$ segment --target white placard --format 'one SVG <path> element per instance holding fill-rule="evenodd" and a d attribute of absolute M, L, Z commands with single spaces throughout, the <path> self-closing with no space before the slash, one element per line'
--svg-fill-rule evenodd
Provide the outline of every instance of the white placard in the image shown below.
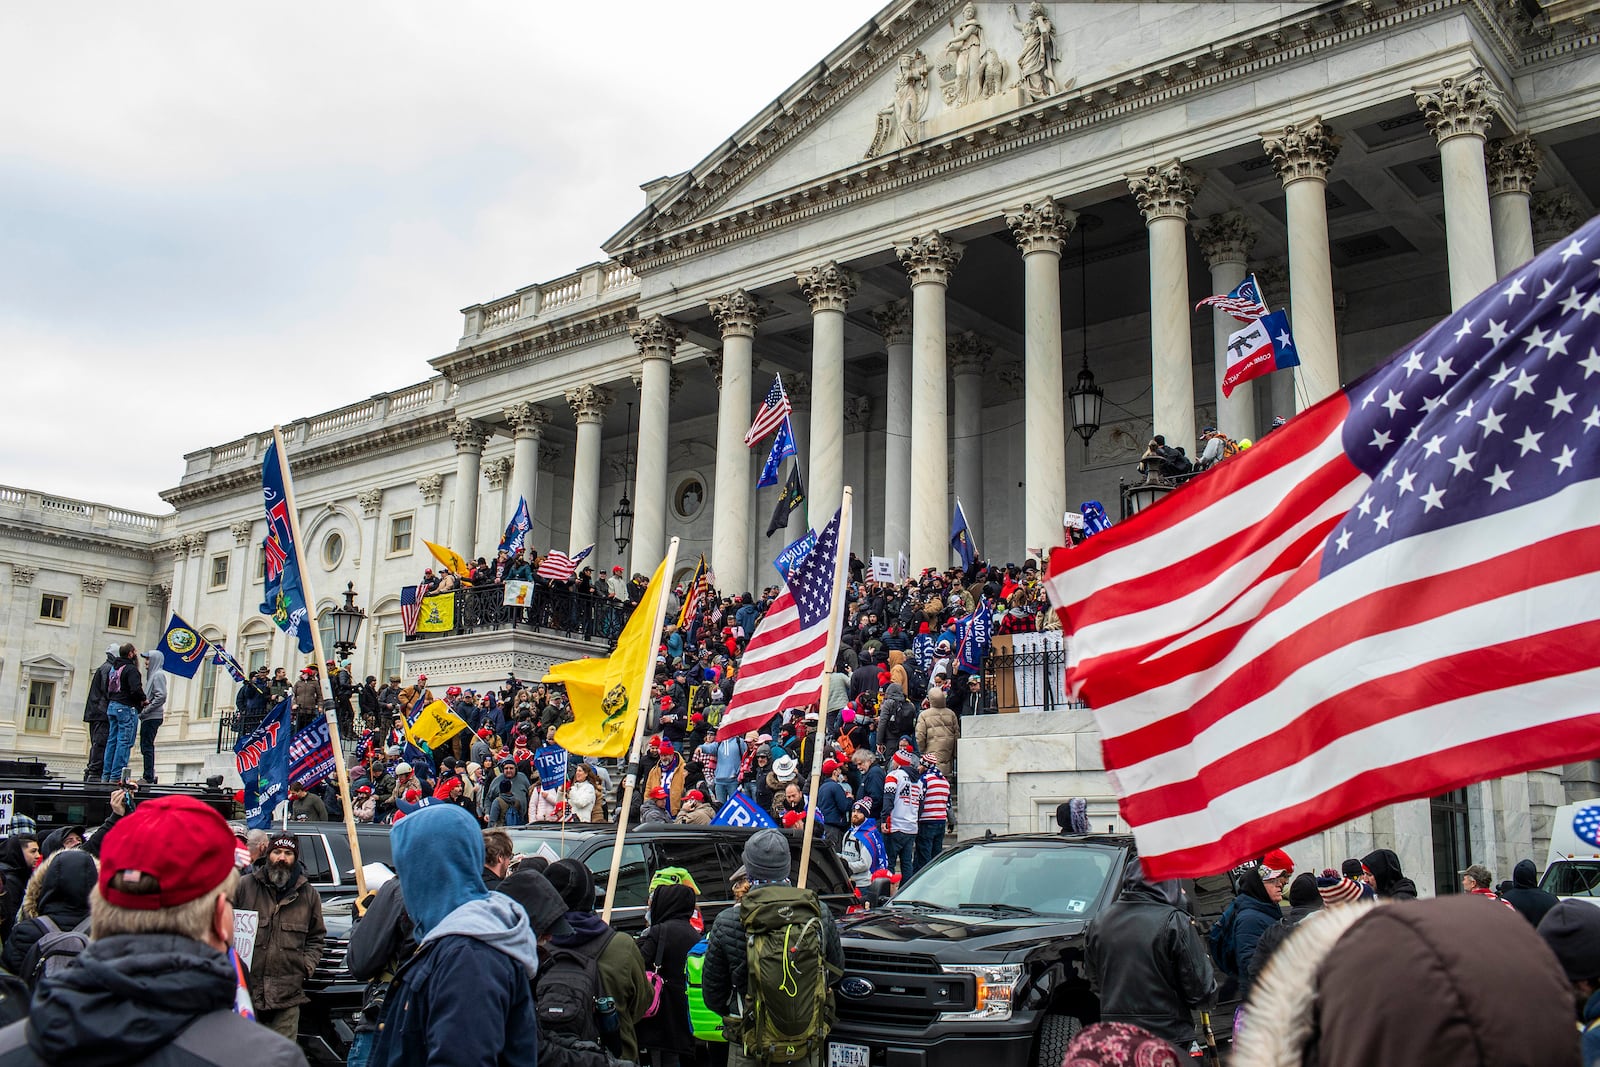
<path fill-rule="evenodd" d="M 562 857 L 545 842 L 541 842 L 534 855 L 546 858 L 548 863 L 554 863 L 559 862 Z"/>
<path fill-rule="evenodd" d="M 1064 528 L 1081 530 L 1085 528 L 1085 521 L 1081 512 L 1073 511 L 1068 511 L 1064 513 Z"/>
<path fill-rule="evenodd" d="M 395 877 L 389 867 L 380 862 L 365 863 L 362 868 L 368 891 L 375 891 L 388 881 Z"/>
<path fill-rule="evenodd" d="M 895 580 L 895 571 L 893 562 L 886 557 L 870 556 L 871 576 L 874 581 L 893 584 Z"/>
<path fill-rule="evenodd" d="M 504 594 L 503 605 L 508 606 L 527 606 L 531 601 L 534 587 L 532 582 L 520 580 L 506 580 L 504 584 Z"/>
<path fill-rule="evenodd" d="M 15 790 L 2 790 L 0 794 L 0 827 L 9 832 L 14 814 Z"/>
<path fill-rule="evenodd" d="M 251 966 L 259 922 L 259 913 L 252 910 L 234 909 L 234 938 L 233 945 L 236 953 L 247 968 Z"/>

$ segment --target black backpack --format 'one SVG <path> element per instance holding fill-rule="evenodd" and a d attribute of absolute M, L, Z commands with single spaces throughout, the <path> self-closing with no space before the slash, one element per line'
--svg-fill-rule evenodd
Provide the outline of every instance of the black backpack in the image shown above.
<path fill-rule="evenodd" d="M 599 1041 L 600 1031 L 595 1002 L 603 993 L 597 961 L 617 932 L 609 931 L 579 946 L 552 946 L 541 948 L 539 970 L 535 988 L 536 1012 L 543 1027 L 555 1033 L 586 1041 Z"/>
<path fill-rule="evenodd" d="M 908 680 L 908 696 L 912 702 L 918 704 L 926 698 L 929 686 L 929 680 L 927 674 L 914 656 L 908 656 L 903 664 Z"/>
<path fill-rule="evenodd" d="M 24 957 L 21 973 L 30 988 L 36 988 L 41 977 L 56 973 L 70 964 L 88 945 L 91 920 L 88 916 L 70 929 L 64 930 L 49 917 L 38 916 L 37 920 L 45 930 Z"/>
<path fill-rule="evenodd" d="M 893 747 L 902 736 L 915 737 L 916 707 L 908 701 L 901 699 L 889 710 L 889 737 L 886 742 L 882 737 L 879 741 L 889 747 Z"/>

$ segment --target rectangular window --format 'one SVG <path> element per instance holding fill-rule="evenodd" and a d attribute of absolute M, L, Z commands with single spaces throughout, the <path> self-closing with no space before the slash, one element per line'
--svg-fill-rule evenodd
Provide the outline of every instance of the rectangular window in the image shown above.
<path fill-rule="evenodd" d="M 388 555 L 392 556 L 409 554 L 412 549 L 413 527 L 414 517 L 408 514 L 391 517 Z"/>
<path fill-rule="evenodd" d="M 392 630 L 384 633 L 382 637 L 382 661 L 380 682 L 386 683 L 391 676 L 399 675 L 401 671 L 401 651 L 404 635 L 403 630 Z"/>
<path fill-rule="evenodd" d="M 34 680 L 29 683 L 28 702 L 26 712 L 25 731 L 47 733 L 50 728 L 50 722 L 56 687 L 55 682 Z"/>
<path fill-rule="evenodd" d="M 255 565 L 254 580 L 258 583 L 264 582 L 266 566 L 266 559 L 265 546 L 257 546 L 255 557 Z"/>
<path fill-rule="evenodd" d="M 127 631 L 132 630 L 133 618 L 133 606 L 113 603 L 108 608 L 107 628 L 112 630 Z"/>
<path fill-rule="evenodd" d="M 201 682 L 199 700 L 195 713 L 195 718 L 201 720 L 211 718 L 216 694 L 216 684 L 217 666 L 214 660 L 208 656 L 205 660 L 201 670 Z"/>
<path fill-rule="evenodd" d="M 252 676 L 258 668 L 266 665 L 268 650 L 264 647 L 259 648 L 253 648 L 248 651 L 247 662 L 247 670 Z"/>
<path fill-rule="evenodd" d="M 44 620 L 55 621 L 65 621 L 67 599 L 66 595 L 48 594 L 43 594 L 40 601 L 39 618 Z"/>
<path fill-rule="evenodd" d="M 1460 892 L 1458 872 L 1473 862 L 1470 832 L 1468 795 L 1466 789 L 1459 789 L 1430 799 L 1430 810 L 1435 877 L 1435 894 L 1440 896 Z"/>
<path fill-rule="evenodd" d="M 228 582 L 229 558 L 227 554 L 212 556 L 210 574 L 210 589 L 216 589 L 226 588 Z"/>

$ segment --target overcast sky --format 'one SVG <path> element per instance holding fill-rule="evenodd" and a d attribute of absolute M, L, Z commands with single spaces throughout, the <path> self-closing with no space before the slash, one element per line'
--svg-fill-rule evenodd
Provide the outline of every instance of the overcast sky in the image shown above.
<path fill-rule="evenodd" d="M 730 0 L 571 2 L 533 0 L 245 5 L 147 0 L 136 3 L 5 4 L 0 15 L 0 349 L 8 389 L 0 426 L 0 483 L 156 512 L 169 510 L 156 494 L 180 481 L 183 454 L 429 377 L 428 359 L 452 348 L 460 333 L 459 309 L 604 258 L 598 247 L 644 205 L 640 183 L 693 166 L 878 11 L 880 0 L 814 0 L 802 5 Z"/>

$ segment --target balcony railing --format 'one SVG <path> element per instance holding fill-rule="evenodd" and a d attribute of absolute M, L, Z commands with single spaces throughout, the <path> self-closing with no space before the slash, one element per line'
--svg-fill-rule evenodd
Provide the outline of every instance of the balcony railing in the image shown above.
<path fill-rule="evenodd" d="M 525 606 L 505 605 L 503 584 L 491 584 L 455 591 L 454 628 L 447 632 L 420 632 L 406 638 L 407 642 L 423 641 L 445 636 L 509 630 L 539 631 L 604 643 L 608 649 L 614 645 L 634 605 L 630 602 L 536 584 L 530 602 Z"/>
<path fill-rule="evenodd" d="M 464 323 L 462 343 L 467 344 L 484 335 L 518 325 L 527 326 L 547 317 L 567 315 L 625 297 L 631 292 L 637 292 L 639 278 L 625 265 L 615 260 L 590 265 L 570 274 L 548 282 L 525 287 L 512 294 L 463 309 Z"/>
<path fill-rule="evenodd" d="M 1054 643 L 1045 647 L 1019 650 L 995 649 L 984 663 L 979 713 L 1016 712 L 1047 712 L 1085 709 L 1087 704 L 1072 699 L 1066 684 L 1067 650 L 1063 644 Z"/>

